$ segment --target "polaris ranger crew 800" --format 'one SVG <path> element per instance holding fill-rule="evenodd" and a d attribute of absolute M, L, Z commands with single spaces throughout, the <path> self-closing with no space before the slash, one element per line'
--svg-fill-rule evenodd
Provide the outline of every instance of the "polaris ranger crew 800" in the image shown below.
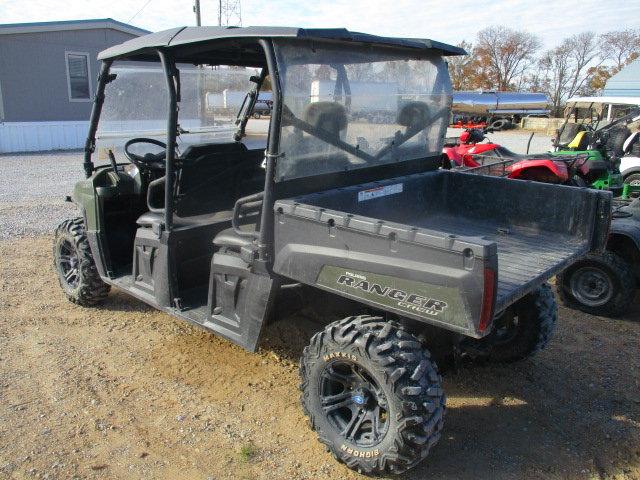
<path fill-rule="evenodd" d="M 439 169 L 452 92 L 444 56 L 464 54 L 461 49 L 430 40 L 389 38 L 335 29 L 187 27 L 153 33 L 105 50 L 85 149 L 84 170 L 87 178 L 77 184 L 72 196 L 83 216 L 65 221 L 56 229 L 54 255 L 61 285 L 70 300 L 81 305 L 96 305 L 114 286 L 159 309 L 189 321 L 254 351 L 265 324 L 301 298 L 326 320 L 305 349 L 300 362 L 302 405 L 320 439 L 347 466 L 366 473 L 401 472 L 420 462 L 441 436 L 445 403 L 441 380 L 427 347 L 445 338 L 455 350 L 504 362 L 525 358 L 545 346 L 554 328 L 557 307 L 545 281 L 588 252 L 602 248 L 607 237 L 611 207 L 609 192 L 457 173 Z M 261 88 L 271 85 L 274 107 L 269 121 L 249 118 Z M 238 114 L 212 98 L 243 86 L 248 92 Z M 322 93 L 312 89 L 317 80 L 332 82 L 333 90 Z M 376 116 L 359 114 L 368 101 L 376 105 Z M 342 310 L 346 318 L 336 321 L 329 312 Z"/>

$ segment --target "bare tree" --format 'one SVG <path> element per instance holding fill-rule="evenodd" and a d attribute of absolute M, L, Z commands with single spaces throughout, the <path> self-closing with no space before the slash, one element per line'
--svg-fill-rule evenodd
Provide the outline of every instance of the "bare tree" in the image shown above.
<path fill-rule="evenodd" d="M 601 59 L 594 65 L 599 54 L 599 47 L 596 35 L 592 32 L 583 32 L 574 35 L 563 42 L 570 51 L 570 57 L 572 65 L 571 78 L 567 93 L 568 97 L 574 96 L 580 91 L 584 84 L 588 82 L 589 78 L 589 67 L 597 67 L 604 61 Z"/>
<path fill-rule="evenodd" d="M 448 58 L 448 66 L 452 84 L 453 90 L 458 91 L 474 88 L 474 56 L 471 55 L 472 49 L 472 44 L 463 40 L 458 46 L 464 49 L 469 54 L 454 56 Z"/>
<path fill-rule="evenodd" d="M 563 100 L 570 78 L 570 49 L 565 45 L 561 45 L 544 53 L 539 62 L 539 66 L 541 74 L 541 87 L 545 90 L 549 97 L 553 106 L 553 110 L 557 113 Z"/>
<path fill-rule="evenodd" d="M 515 81 L 521 78 L 529 66 L 533 63 L 535 53 L 540 49 L 541 43 L 538 37 L 528 32 L 514 30 L 501 26 L 492 26 L 478 32 L 474 54 L 481 68 L 486 70 L 488 80 L 499 90 L 508 90 L 512 88 Z"/>
<path fill-rule="evenodd" d="M 630 29 L 625 30 L 608 32 L 600 36 L 600 55 L 605 60 L 610 60 L 614 63 L 613 67 L 616 73 L 624 66 L 637 58 L 640 51 L 640 30 Z"/>
<path fill-rule="evenodd" d="M 549 96 L 555 111 L 557 114 L 565 100 L 579 93 L 588 82 L 602 61 L 597 59 L 599 51 L 598 39 L 593 32 L 583 32 L 564 39 L 559 46 L 545 52 L 538 62 L 539 69 L 542 80 L 541 85 Z"/>

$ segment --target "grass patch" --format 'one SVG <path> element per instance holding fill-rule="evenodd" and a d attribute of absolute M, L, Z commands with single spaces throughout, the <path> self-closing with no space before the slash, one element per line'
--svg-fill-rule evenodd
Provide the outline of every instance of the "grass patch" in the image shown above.
<path fill-rule="evenodd" d="M 257 447 L 251 442 L 242 445 L 239 450 L 238 454 L 241 462 L 246 463 L 250 461 L 257 455 L 258 451 Z"/>

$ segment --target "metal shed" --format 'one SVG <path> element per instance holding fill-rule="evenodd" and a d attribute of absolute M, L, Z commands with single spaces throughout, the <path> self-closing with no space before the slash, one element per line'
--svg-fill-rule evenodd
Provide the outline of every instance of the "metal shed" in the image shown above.
<path fill-rule="evenodd" d="M 86 135 L 99 66 L 96 55 L 104 49 L 150 32 L 112 19 L 101 19 L 11 24 L 0 24 L 0 152 L 36 151 L 77 148 L 82 147 Z"/>

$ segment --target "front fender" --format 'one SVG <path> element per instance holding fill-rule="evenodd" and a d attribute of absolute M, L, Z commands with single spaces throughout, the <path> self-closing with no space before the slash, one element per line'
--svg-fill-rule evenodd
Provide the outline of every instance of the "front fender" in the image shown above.
<path fill-rule="evenodd" d="M 97 198 L 92 178 L 76 182 L 71 198 L 73 201 L 83 213 L 85 220 L 85 228 L 88 230 L 95 231 L 99 229 L 99 218 L 97 210 Z"/>

